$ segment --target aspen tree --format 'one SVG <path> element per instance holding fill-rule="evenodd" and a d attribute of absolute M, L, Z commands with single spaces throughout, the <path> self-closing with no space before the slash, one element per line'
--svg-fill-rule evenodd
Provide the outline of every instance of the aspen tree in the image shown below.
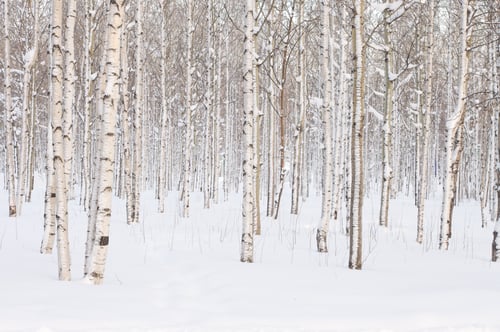
<path fill-rule="evenodd" d="M 114 173 L 115 151 L 115 132 L 117 109 L 119 102 L 120 49 L 121 33 L 124 11 L 123 4 L 124 0 L 110 0 L 107 16 L 106 37 L 106 48 L 104 54 L 106 61 L 106 88 L 102 95 L 103 101 L 103 111 L 101 123 L 101 133 L 100 137 L 101 143 L 100 156 L 99 187 L 97 210 L 97 217 L 95 227 L 95 237 L 91 254 L 89 269 L 86 279 L 93 284 L 102 284 L 104 276 L 104 269 L 106 261 L 109 241 L 109 231 L 112 202 L 112 185 Z"/>
<path fill-rule="evenodd" d="M 243 147 L 244 151 L 243 168 L 243 191 L 242 214 L 243 223 L 242 228 L 241 253 L 240 258 L 241 262 L 253 262 L 253 257 L 254 247 L 253 243 L 254 235 L 254 212 L 255 208 L 254 185 L 255 176 L 254 169 L 255 165 L 254 156 L 253 135 L 254 117 L 254 102 L 253 89 L 255 77 L 253 67 L 255 49 L 254 40 L 254 22 L 255 0 L 246 0 L 245 35 L 243 90 L 244 111 L 243 134 L 244 143 Z"/>
<path fill-rule="evenodd" d="M 328 252 L 327 245 L 327 238 L 332 207 L 333 189 L 333 174 L 334 168 L 333 161 L 332 108 L 331 104 L 332 100 L 332 82 L 329 58 L 329 35 L 330 29 L 329 25 L 330 15 L 330 5 L 329 0 L 323 0 L 321 3 L 322 10 L 321 31 L 321 56 L 323 83 L 322 87 L 323 93 L 322 118 L 323 132 L 322 147 L 323 145 L 323 174 L 322 197 L 322 207 L 321 220 L 317 230 L 316 238 L 317 244 L 317 250 L 320 252 Z"/>
<path fill-rule="evenodd" d="M 350 214 L 349 235 L 350 239 L 349 250 L 349 269 L 362 269 L 362 221 L 364 176 L 363 171 L 363 139 L 365 123 L 365 107 L 364 103 L 365 93 L 365 63 L 366 51 L 364 41 L 364 20 L 365 0 L 354 0 L 354 21 L 352 34 L 353 58 L 353 97 L 352 104 L 353 116 L 352 120 L 351 147 L 351 173 L 352 171 L 351 181 Z"/>
<path fill-rule="evenodd" d="M 496 193 L 497 207 L 495 222 L 495 226 L 493 234 L 492 251 L 492 261 L 495 262 L 500 258 L 500 236 L 498 235 L 500 232 L 500 110 L 497 109 L 494 117 L 497 123 L 497 127 L 494 134 L 497 142 L 496 153 L 496 166 L 495 170 L 496 176 L 496 182 L 495 187 Z"/>
<path fill-rule="evenodd" d="M 434 41 L 434 7 L 435 5 L 434 0 L 431 0 L 429 4 L 429 20 L 427 38 L 426 63 L 425 92 L 424 118 L 423 139 L 421 169 L 419 191 L 418 201 L 417 228 L 417 243 L 422 243 L 423 239 L 424 219 L 425 200 L 427 196 L 429 169 L 428 171 L 429 157 L 430 134 L 431 120 L 432 92 L 433 74 L 433 63 Z"/>
<path fill-rule="evenodd" d="M 14 137 L 13 110 L 11 79 L 11 63 L 10 59 L 11 55 L 10 48 L 10 39 L 9 0 L 3 0 L 4 14 L 4 87 L 5 123 L 6 151 L 6 163 L 8 190 L 9 217 L 14 217 L 17 215 L 16 206 L 15 173 L 14 148 Z"/>
<path fill-rule="evenodd" d="M 460 162 L 463 149 L 463 138 L 464 122 L 466 111 L 468 80 L 469 82 L 469 66 L 471 54 L 472 30 L 470 22 L 474 1 L 463 0 L 461 7 L 460 24 L 460 42 L 459 46 L 460 56 L 458 95 L 458 100 L 454 111 L 449 116 L 446 124 L 447 130 L 446 153 L 446 175 L 441 216 L 441 222 L 439 242 L 439 248 L 447 250 L 449 246 L 449 240 L 451 237 L 451 231 L 453 211 L 457 192 L 457 180 Z"/>

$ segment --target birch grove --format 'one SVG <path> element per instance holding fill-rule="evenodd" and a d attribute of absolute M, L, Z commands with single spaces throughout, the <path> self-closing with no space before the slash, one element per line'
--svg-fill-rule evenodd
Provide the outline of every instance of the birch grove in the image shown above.
<path fill-rule="evenodd" d="M 391 234 L 400 227 L 394 206 L 407 198 L 416 208 L 405 212 L 405 221 L 412 219 L 415 239 L 424 248 L 454 249 L 464 240 L 451 238 L 454 208 L 466 202 L 478 203 L 482 218 L 472 222 L 473 231 L 493 234 L 492 247 L 482 251 L 495 262 L 500 254 L 498 141 L 500 49 L 497 18 L 500 14 L 498 2 L 464 1 L 460 2 L 375 0 L 329 1 L 281 0 L 213 1 L 126 0 L 114 1 L 17 1 L 2 0 L 2 55 L 0 61 L 0 112 L 3 119 L 0 136 L 5 143 L 0 153 L 0 168 L 9 216 L 14 217 L 29 209 L 27 202 L 42 195 L 44 214 L 39 216 L 40 252 L 48 255 L 57 249 L 59 279 L 71 280 L 70 247 L 85 247 L 83 274 L 89 283 L 103 284 L 110 232 L 111 203 L 124 201 L 124 215 L 116 220 L 148 240 L 145 222 L 155 212 L 168 223 L 198 224 L 197 207 L 225 210 L 227 201 L 240 200 L 238 240 L 240 262 L 260 262 L 267 233 L 277 227 L 284 241 L 294 248 L 296 235 L 303 230 L 301 222 L 313 212 L 317 223 L 310 232 L 311 250 L 338 256 L 344 240 L 348 267 L 361 270 L 381 229 L 364 226 L 371 221 L 384 226 L 383 232 Z M 73 232 L 69 218 L 81 209 L 88 215 L 87 238 Z M 427 212 L 435 201 L 441 205 L 441 216 Z M 302 210 L 304 202 L 315 202 L 315 211 Z M 148 210 L 151 196 L 157 201 L 157 212 Z M 195 233 L 185 239 L 195 241 Z"/>

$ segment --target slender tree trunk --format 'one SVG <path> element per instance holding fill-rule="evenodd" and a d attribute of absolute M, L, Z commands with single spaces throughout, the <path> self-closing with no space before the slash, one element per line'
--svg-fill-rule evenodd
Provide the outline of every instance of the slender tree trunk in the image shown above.
<path fill-rule="evenodd" d="M 52 132 L 49 127 L 47 129 L 46 166 L 46 182 L 47 180 L 46 188 L 44 206 L 44 229 L 40 251 L 43 254 L 51 254 L 53 249 L 56 232 L 56 203 L 55 180 L 54 167 L 53 163 Z M 50 117 L 49 119 L 49 125 L 51 122 Z M 53 116 L 50 113 L 49 117 Z"/>
<path fill-rule="evenodd" d="M 447 154 L 446 163 L 446 176 L 442 209 L 439 248 L 447 251 L 451 235 L 452 217 L 457 191 L 457 182 L 459 166 L 463 149 L 463 134 L 464 120 L 466 111 L 467 93 L 469 74 L 468 75 L 471 52 L 471 34 L 472 30 L 469 21 L 471 11 L 474 1 L 463 0 L 462 4 L 460 34 L 460 59 L 459 86 L 458 101 L 455 110 L 447 120 L 447 135 L 446 150 Z"/>
<path fill-rule="evenodd" d="M 142 133 L 143 135 L 142 125 L 145 101 L 144 96 L 144 62 L 143 47 L 143 22 L 144 18 L 143 11 L 143 1 L 138 1 L 137 6 L 136 21 L 137 29 L 135 62 L 137 67 L 135 81 L 135 99 L 134 138 L 134 154 L 132 170 L 133 214 L 132 212 L 131 223 L 139 223 L 140 199 L 142 184 L 142 164 L 143 160 L 142 155 Z"/>
<path fill-rule="evenodd" d="M 183 205 L 182 216 L 185 218 L 189 217 L 190 197 L 191 175 L 191 165 L 192 161 L 191 155 L 193 135 L 193 130 L 191 120 L 193 106 L 192 95 L 192 80 L 194 72 L 194 68 L 192 62 L 192 45 L 194 32 L 193 17 L 193 0 L 188 0 L 188 23 L 187 43 L 186 86 L 186 101 L 184 126 L 185 130 L 184 145 L 183 175 L 182 198 Z"/>
<path fill-rule="evenodd" d="M 115 142 L 115 133 L 117 106 L 119 102 L 120 50 L 120 45 L 122 24 L 122 20 L 124 13 L 123 4 L 124 0 L 110 0 L 110 5 L 108 11 L 108 23 L 106 31 L 107 47 L 105 51 L 106 63 L 106 89 L 102 96 L 104 106 L 101 127 L 100 169 L 99 184 L 98 207 L 96 223 L 96 232 L 92 252 L 89 272 L 86 278 L 91 284 L 102 284 L 104 276 L 104 269 L 106 261 L 109 241 L 109 230 L 111 213 L 112 193 L 112 183 L 114 174 Z"/>
<path fill-rule="evenodd" d="M 167 75 L 167 20 L 168 0 L 163 0 L 162 5 L 162 14 L 161 37 L 161 53 L 162 57 L 161 68 L 161 100 L 162 104 L 161 123 L 160 163 L 159 178 L 159 199 L 158 212 L 163 213 L 165 209 L 166 183 L 167 172 L 166 168 L 167 148 L 169 116 L 168 114 L 167 91 L 166 81 Z"/>
<path fill-rule="evenodd" d="M 243 136 L 244 140 L 243 181 L 243 191 L 242 214 L 243 223 L 242 227 L 241 254 L 240 258 L 241 262 L 253 262 L 253 258 L 254 246 L 253 242 L 254 234 L 254 214 L 255 210 L 254 183 L 255 178 L 254 167 L 254 148 L 253 143 L 254 109 L 253 82 L 255 78 L 253 68 L 255 48 L 254 41 L 254 22 L 255 0 L 246 0 L 245 39 L 244 62 L 244 85 L 243 87 L 244 111 Z"/>
<path fill-rule="evenodd" d="M 10 38 L 9 23 L 10 25 L 9 16 L 9 0 L 3 0 L 4 10 L 4 88 L 5 121 L 6 153 L 6 164 L 8 191 L 9 217 L 14 217 L 17 215 L 16 206 L 15 174 L 14 147 L 14 141 L 13 112 L 14 112 L 12 100 L 11 85 Z"/>
<path fill-rule="evenodd" d="M 429 161 L 430 131 L 432 125 L 431 120 L 432 94 L 433 70 L 434 33 L 434 0 L 431 0 L 429 4 L 429 18 L 430 24 L 428 24 L 427 47 L 426 77 L 425 98 L 423 138 L 421 169 L 418 202 L 417 227 L 417 243 L 423 243 L 424 218 L 425 200 L 427 196 L 429 171 L 428 169 Z"/>
<path fill-rule="evenodd" d="M 355 7 L 352 42 L 353 48 L 353 63 L 354 67 L 353 78 L 353 111 L 352 132 L 351 136 L 352 142 L 351 149 L 352 153 L 351 168 L 352 171 L 351 184 L 350 217 L 349 234 L 350 238 L 349 253 L 349 269 L 362 269 L 362 221 L 364 176 L 363 171 L 363 139 L 365 127 L 364 121 L 365 113 L 365 107 L 364 103 L 365 93 L 364 81 L 365 71 L 365 58 L 366 54 L 363 36 L 364 36 L 364 20 L 365 0 L 355 0 Z"/>
<path fill-rule="evenodd" d="M 68 198 L 72 198 L 73 186 L 72 174 L 73 154 L 73 112 L 75 101 L 75 83 L 76 79 L 75 70 L 74 39 L 74 35 L 76 16 L 76 0 L 69 0 L 65 2 L 67 5 L 67 13 L 65 22 L 64 43 L 64 50 L 65 54 L 64 61 L 64 93 L 63 116 L 63 127 L 64 153 L 64 173 Z"/>
<path fill-rule="evenodd" d="M 20 215 L 22 211 L 22 206 L 25 199 L 26 191 L 26 184 L 28 180 L 29 172 L 29 151 L 33 148 L 30 144 L 30 126 L 28 121 L 31 117 L 31 113 L 34 112 L 35 107 L 34 103 L 30 106 L 31 97 L 30 94 L 33 94 L 31 81 L 33 76 L 32 73 L 34 67 L 37 62 L 38 49 L 39 29 L 38 0 L 33 1 L 33 15 L 35 19 L 34 23 L 33 46 L 25 55 L 24 60 L 23 91 L 23 109 L 21 123 L 21 146 L 18 177 L 18 184 L 17 188 L 18 192 L 17 199 L 17 213 Z"/>
<path fill-rule="evenodd" d="M 383 140 L 382 157 L 382 188 L 380 209 L 379 224 L 386 227 L 388 226 L 388 219 L 389 205 L 391 190 L 391 184 L 393 176 L 392 163 L 392 122 L 394 103 L 394 65 L 392 40 L 392 29 L 391 24 L 388 20 L 393 12 L 387 8 L 384 12 L 384 40 L 385 46 L 384 57 L 385 87 L 384 110 Z M 392 0 L 387 1 L 392 4 Z"/>
<path fill-rule="evenodd" d="M 303 28 L 304 20 L 304 0 L 299 0 L 299 16 L 298 20 L 299 32 L 298 67 L 298 79 L 297 79 L 299 86 L 299 112 L 298 121 L 295 130 L 295 142 L 293 166 L 292 195 L 291 214 L 298 215 L 298 209 L 300 192 L 301 172 L 302 174 L 301 165 L 301 160 L 303 145 L 305 127 L 306 95 L 306 77 L 305 44 L 305 40 L 306 36 Z"/>
<path fill-rule="evenodd" d="M 65 172 L 65 159 L 64 157 L 65 145 L 63 129 L 63 75 L 64 77 L 63 68 L 64 64 L 63 57 L 62 33 L 63 21 L 63 0 L 54 0 L 52 9 L 51 40 L 51 111 L 52 115 L 51 120 L 51 125 L 53 141 L 53 163 L 55 179 L 56 207 L 57 238 L 59 271 L 59 279 L 67 281 L 71 279 L 68 231 L 68 215 L 67 206 L 68 202 Z"/>
<path fill-rule="evenodd" d="M 330 67 L 329 37 L 330 29 L 329 25 L 330 15 L 330 6 L 328 0 L 322 0 L 322 10 L 321 33 L 322 37 L 321 50 L 323 86 L 322 85 L 323 94 L 322 119 L 323 125 L 323 138 L 322 142 L 323 150 L 323 173 L 322 196 L 322 207 L 321 220 L 317 230 L 316 238 L 317 244 L 317 250 L 320 252 L 328 252 L 327 245 L 327 239 L 329 224 L 331 217 L 333 193 L 333 175 L 334 167 L 333 160 L 332 109 L 331 105 L 332 99 L 332 81 Z"/>

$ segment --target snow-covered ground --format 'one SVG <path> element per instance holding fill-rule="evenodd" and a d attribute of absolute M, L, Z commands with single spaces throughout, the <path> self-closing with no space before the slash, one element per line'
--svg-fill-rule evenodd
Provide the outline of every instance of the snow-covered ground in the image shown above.
<path fill-rule="evenodd" d="M 167 214 L 158 214 L 152 193 L 144 193 L 141 224 L 129 226 L 125 223 L 124 203 L 118 199 L 114 201 L 109 255 L 104 286 L 91 286 L 82 281 L 84 243 L 86 236 L 86 215 L 74 201 L 70 205 L 70 233 L 73 282 L 57 281 L 57 254 L 43 256 L 39 252 L 43 223 L 43 189 L 35 193 L 35 202 L 24 205 L 22 217 L 7 219 L 6 191 L 0 191 L 0 308 L 0 331 L 27 331 L 50 332 L 81 331 L 108 332 L 122 331 L 181 332 L 207 331 L 216 332 L 243 331 L 247 332 L 324 331 L 500 331 L 500 263 L 489 262 L 492 226 L 482 230 L 478 204 L 466 201 L 457 207 L 450 250 L 444 253 L 437 250 L 440 200 L 429 200 L 424 245 L 415 244 L 416 210 L 411 200 L 401 198 L 391 202 L 390 227 L 382 230 L 377 224 L 377 197 L 367 198 L 364 212 L 364 270 L 356 271 L 347 270 L 348 244 L 341 225 L 331 225 L 328 255 L 315 252 L 315 229 L 320 217 L 320 197 L 310 199 L 302 205 L 299 217 L 289 215 L 288 196 L 286 192 L 279 221 L 263 218 L 263 234 L 256 239 L 255 264 L 243 264 L 238 261 L 241 232 L 240 197 L 236 195 L 206 211 L 202 207 L 201 195 L 194 194 L 190 219 L 179 219 L 177 193 L 169 193 Z"/>

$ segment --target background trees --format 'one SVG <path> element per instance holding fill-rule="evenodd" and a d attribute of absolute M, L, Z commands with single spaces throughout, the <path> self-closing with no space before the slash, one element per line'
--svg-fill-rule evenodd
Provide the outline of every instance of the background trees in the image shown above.
<path fill-rule="evenodd" d="M 168 192 L 180 191 L 179 214 L 188 217 L 190 191 L 204 191 L 206 208 L 232 193 L 243 191 L 244 239 L 258 240 L 260 222 L 271 222 L 266 216 L 283 223 L 280 206 L 291 197 L 293 214 L 300 214 L 301 200 L 322 192 L 324 202 L 318 249 L 326 251 L 327 231 L 339 224 L 351 236 L 353 268 L 362 268 L 361 229 L 363 198 L 368 195 L 380 197 L 380 223 L 390 227 L 389 201 L 397 195 L 412 196 L 419 207 L 417 242 L 425 242 L 424 217 L 426 197 L 440 197 L 448 173 L 447 161 L 460 155 L 450 144 L 462 137 L 463 154 L 453 165 L 457 183 L 454 198 L 445 193 L 446 211 L 465 198 L 481 200 L 484 227 L 498 219 L 498 142 L 498 73 L 499 43 L 497 2 L 474 1 L 461 8 L 457 2 L 252 0 L 244 3 L 236 1 L 127 1 L 118 10 L 114 1 L 64 2 L 61 41 L 63 62 L 54 67 L 44 51 L 54 36 L 47 20 L 57 1 L 14 2 L 3 0 L 1 12 L 4 21 L 0 105 L 4 121 L 0 134 L 6 143 L 1 158 L 5 186 L 12 194 L 8 204 L 12 217 L 31 193 L 36 173 L 46 173 L 46 230 L 42 250 L 50 253 L 56 215 L 66 198 L 77 198 L 89 214 L 88 268 L 94 248 L 97 219 L 102 191 L 112 189 L 127 200 L 127 223 L 140 222 L 140 193 L 145 190 L 156 191 L 161 213 L 167 210 L 163 203 Z M 123 21 L 118 43 L 111 46 L 107 15 L 112 11 L 119 14 Z M 101 125 L 109 111 L 116 112 L 116 131 Z M 449 121 L 458 110 L 462 130 L 450 136 L 453 127 Z M 243 240 L 242 261 L 252 261 L 248 241 Z M 117 69 L 106 61 L 111 55 L 120 65 L 119 73 L 107 71 Z M 59 125 L 58 97 L 61 93 L 63 120 Z M 103 184 L 103 172 L 113 173 L 113 181 Z M 101 136 L 116 133 L 116 138 L 105 143 Z M 62 92 L 51 89 L 64 77 Z M 466 47 L 459 47 L 460 35 L 465 31 Z M 53 69 L 61 67 L 63 77 L 56 79 Z M 116 162 L 102 166 L 112 152 Z M 460 23 L 466 9 L 465 30 Z M 468 57 L 469 69 L 459 61 Z M 178 24 L 177 17 L 185 17 L 185 24 Z M 57 128 L 61 125 L 63 144 Z M 117 60 L 114 47 L 120 46 Z M 62 157 L 64 180 L 60 172 Z M 59 46 L 50 45 L 55 53 Z"/>

